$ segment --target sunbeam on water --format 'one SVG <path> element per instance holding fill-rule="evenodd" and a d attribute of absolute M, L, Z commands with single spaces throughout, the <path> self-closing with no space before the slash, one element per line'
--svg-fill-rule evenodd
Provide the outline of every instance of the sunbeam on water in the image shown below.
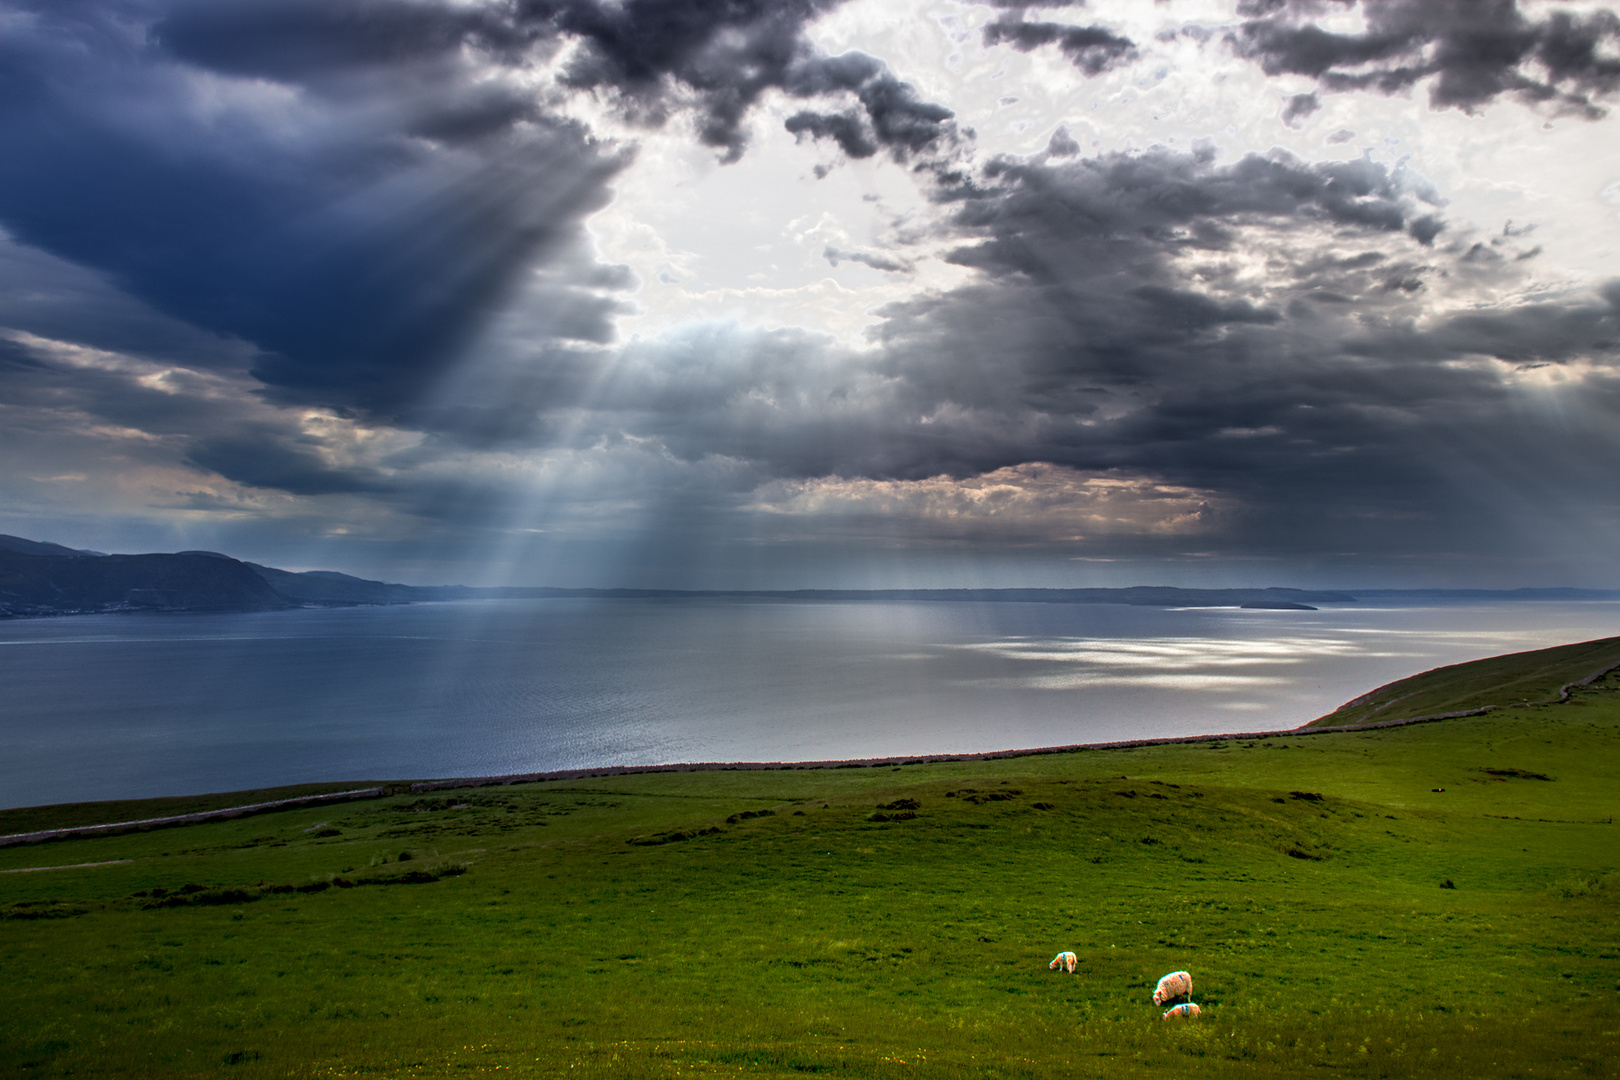
<path fill-rule="evenodd" d="M 0 806 L 134 797 L 312 781 L 496 774 L 604 765 L 696 761 L 796 761 L 979 751 L 1297 726 L 1380 684 L 1441 664 L 1620 633 L 1620 603 L 1403 606 L 1346 605 L 1316 612 L 1138 608 L 1113 605 L 909 602 L 782 603 L 753 601 L 569 599 L 445 604 L 203 616 L 100 616 L 0 623 L 0 682 L 8 691 L 1 719 Z"/>

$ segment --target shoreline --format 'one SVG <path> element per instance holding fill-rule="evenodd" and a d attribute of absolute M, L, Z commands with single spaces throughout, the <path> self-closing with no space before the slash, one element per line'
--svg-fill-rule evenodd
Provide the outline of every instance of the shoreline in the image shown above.
<path fill-rule="evenodd" d="M 988 761 L 1092 751 L 1125 750 L 1157 746 L 1247 741 L 1377 730 L 1485 715 L 1501 710 L 1563 703 L 1575 688 L 1592 684 L 1620 668 L 1618 662 L 1560 686 L 1557 696 L 1546 701 L 1513 703 L 1416 717 L 1316 727 L 1313 721 L 1290 729 L 1134 739 L 993 751 L 783 762 L 691 762 L 593 767 L 523 773 L 410 781 L 390 781 L 361 788 L 161 817 L 36 831 L 0 836 L 0 848 L 68 839 L 154 830 L 292 809 L 411 793 L 633 775 L 719 771 L 783 771 L 890 767 L 972 761 Z"/>
<path fill-rule="evenodd" d="M 957 762 L 1002 760 L 1088 751 L 1131 749 L 1163 745 L 1214 743 L 1380 729 L 1478 715 L 1491 709 L 1321 728 L 1305 726 L 1269 731 L 1175 736 L 992 751 L 803 761 L 735 762 L 696 762 L 603 766 L 509 774 L 385 782 L 356 789 L 162 817 L 44 830 L 0 836 L 0 848 L 69 839 L 153 830 L 328 804 L 384 797 L 397 794 L 634 775 L 718 771 L 781 771 L 889 767 Z"/>

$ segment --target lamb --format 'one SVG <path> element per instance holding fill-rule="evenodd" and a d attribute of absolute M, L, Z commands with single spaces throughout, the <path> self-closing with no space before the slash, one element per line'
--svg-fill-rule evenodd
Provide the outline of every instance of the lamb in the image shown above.
<path fill-rule="evenodd" d="M 1049 970 L 1057 970 L 1062 967 L 1070 974 L 1075 973 L 1077 962 L 1077 955 L 1071 951 L 1065 951 L 1057 954 L 1049 965 Z"/>
<path fill-rule="evenodd" d="M 1173 1017 L 1182 1018 L 1192 1018 L 1201 1015 L 1201 1008 L 1196 1004 L 1189 1002 L 1173 1006 L 1163 1014 L 1163 1019 L 1169 1019 Z"/>
<path fill-rule="evenodd" d="M 1187 971 L 1175 971 L 1164 976 L 1159 980 L 1152 997 L 1154 1004 L 1161 1005 L 1182 997 L 1190 997 L 1192 990 L 1192 979 Z"/>

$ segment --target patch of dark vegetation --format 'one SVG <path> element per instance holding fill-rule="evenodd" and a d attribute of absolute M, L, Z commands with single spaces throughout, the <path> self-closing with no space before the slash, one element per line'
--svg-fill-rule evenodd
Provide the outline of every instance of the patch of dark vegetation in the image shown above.
<path fill-rule="evenodd" d="M 1048 811 L 1056 808 L 1054 804 L 1043 802 L 1036 802 L 1031 805 L 1036 810 Z"/>
<path fill-rule="evenodd" d="M 260 894 L 242 888 L 214 888 L 193 884 L 189 884 L 171 894 L 157 895 L 164 890 L 152 890 L 153 899 L 141 906 L 146 909 L 239 904 L 253 902 L 260 898 Z"/>
<path fill-rule="evenodd" d="M 17 902 L 4 910 L 3 918 L 15 920 L 37 920 L 69 918 L 88 913 L 89 908 L 55 899 Z"/>
<path fill-rule="evenodd" d="M 443 798 L 427 798 L 396 806 L 394 810 L 420 813 L 427 812 L 439 812 L 450 810 L 469 809 L 471 804 L 465 801 Z M 500 806 L 505 804 L 499 801 L 492 801 L 486 805 Z"/>
<path fill-rule="evenodd" d="M 317 829 L 310 834 L 314 837 L 319 838 L 335 837 L 343 835 L 340 829 L 332 827 Z"/>
<path fill-rule="evenodd" d="M 222 1063 L 226 1065 L 237 1065 L 260 1060 L 262 1056 L 259 1050 L 246 1049 L 229 1052 L 222 1057 Z"/>
<path fill-rule="evenodd" d="M 892 813 L 880 811 L 867 815 L 866 820 L 872 822 L 895 822 L 915 819 L 918 815 L 912 810 L 903 810 Z"/>
<path fill-rule="evenodd" d="M 1020 789 L 1009 789 L 1005 791 L 983 791 L 971 788 L 963 788 L 958 790 L 945 792 L 945 798 L 958 797 L 971 804 L 979 805 L 985 802 L 1002 801 L 1008 801 L 1023 794 Z"/>
<path fill-rule="evenodd" d="M 876 808 L 880 810 L 917 810 L 921 808 L 921 804 L 918 800 L 910 798 L 901 798 L 886 804 L 881 804 Z"/>
<path fill-rule="evenodd" d="M 1162 842 L 1151 836 L 1144 836 L 1139 842 L 1144 845 L 1158 845 Z"/>
<path fill-rule="evenodd" d="M 1307 852 L 1296 846 L 1287 849 L 1286 853 L 1289 857 L 1297 859 L 1313 861 L 1322 861 L 1322 856 Z"/>
<path fill-rule="evenodd" d="M 1324 801 L 1324 796 L 1319 793 L 1300 791 L 1292 791 L 1288 794 L 1291 799 L 1312 802 L 1320 802 Z"/>
<path fill-rule="evenodd" d="M 344 889 L 372 885 L 422 884 L 465 874 L 468 868 L 462 864 L 451 863 L 435 867 L 411 870 L 403 874 L 370 876 L 352 880 L 342 877 L 307 882 L 300 885 L 261 883 L 251 888 L 205 886 L 193 883 L 171 890 L 160 887 L 132 894 L 136 898 L 146 898 L 147 902 L 139 906 L 146 910 L 184 907 L 229 905 L 253 903 L 268 896 L 297 894 L 302 895 L 318 894 L 333 888 Z"/>
<path fill-rule="evenodd" d="M 1538 780 L 1551 782 L 1555 779 L 1545 774 L 1514 768 L 1481 768 L 1479 771 L 1501 779 L 1512 778 Z"/>
<path fill-rule="evenodd" d="M 47 1064 L 53 1059 L 70 1048 L 71 1044 L 63 1040 L 53 1039 L 34 1045 L 26 1050 L 16 1064 L 20 1069 L 37 1069 Z"/>
<path fill-rule="evenodd" d="M 1456 886 L 1451 879 L 1448 878 L 1441 882 L 1439 887 L 1442 889 L 1455 890 Z"/>
<path fill-rule="evenodd" d="M 680 830 L 649 836 L 637 837 L 626 840 L 627 844 L 642 846 L 654 846 L 685 841 L 702 836 L 716 834 L 721 831 L 718 827 L 712 826 L 707 828 L 684 831 Z"/>
<path fill-rule="evenodd" d="M 767 809 L 762 810 L 749 810 L 733 814 L 727 817 L 726 822 L 729 824 L 736 824 L 742 821 L 756 818 L 774 816 L 774 811 Z"/>
<path fill-rule="evenodd" d="M 1578 874 L 1560 881 L 1553 888 L 1553 894 L 1564 899 L 1589 898 L 1613 901 L 1620 899 L 1620 891 L 1609 887 L 1620 881 L 1620 874 L 1612 873 L 1602 875 L 1586 873 Z"/>
<path fill-rule="evenodd" d="M 1133 790 L 1117 790 L 1111 793 L 1119 797 L 1132 798 L 1137 797 L 1137 793 Z"/>

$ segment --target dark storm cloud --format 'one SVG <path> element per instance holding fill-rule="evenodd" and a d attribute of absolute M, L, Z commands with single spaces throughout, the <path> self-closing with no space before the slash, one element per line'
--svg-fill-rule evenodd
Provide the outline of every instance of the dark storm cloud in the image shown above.
<path fill-rule="evenodd" d="M 781 87 L 813 53 L 802 37 L 803 25 L 842 0 L 692 0 L 670 3 L 659 0 L 633 0 L 613 4 L 543 0 L 529 0 L 522 8 L 524 19 L 545 18 L 560 32 L 578 37 L 585 46 L 564 77 L 571 86 L 611 91 L 651 121 L 661 122 L 673 107 L 667 97 L 671 83 L 679 83 L 697 95 L 700 105 L 699 137 L 705 144 L 722 149 L 733 159 L 740 155 L 747 140 L 741 126 L 746 113 L 766 90 Z"/>
<path fill-rule="evenodd" d="M 804 29 L 836 0 L 514 0 L 510 3 L 58 0 L 22 9 L 0 44 L 0 222 L 20 243 L 0 246 L 0 274 L 39 288 L 0 290 L 1 349 L 0 404 L 30 424 L 124 440 L 135 457 L 311 499 L 349 498 L 451 523 L 519 502 L 521 458 L 543 445 L 601 466 L 562 494 L 608 519 L 649 504 L 698 534 L 731 526 L 750 493 L 777 483 L 790 510 L 812 482 L 853 482 L 845 501 L 904 499 L 923 484 L 936 505 L 970 509 L 996 485 L 1041 484 L 1041 507 L 1110 477 L 1196 523 L 1201 543 L 1224 550 L 1424 549 L 1487 534 L 1505 499 L 1572 504 L 1616 457 L 1620 288 L 1536 303 L 1505 301 L 1527 251 L 1507 236 L 1477 241 L 1443 220 L 1440 195 L 1399 165 L 1162 149 L 1089 156 L 1061 129 L 1041 154 L 976 161 L 954 117 L 873 56 L 818 53 Z M 636 124 L 681 123 L 726 160 L 746 151 L 749 112 L 773 91 L 794 102 L 786 128 L 857 158 L 892 157 L 930 186 L 936 218 L 916 230 L 968 279 L 884 308 L 864 350 L 803 330 L 700 325 L 651 340 L 613 342 L 630 275 L 597 262 L 583 228 L 631 157 L 556 110 L 559 98 L 590 93 Z M 1331 90 L 1399 91 L 1431 76 L 1435 104 L 1475 109 L 1504 94 L 1589 109 L 1615 87 L 1613 15 L 1527 17 L 1510 4 L 1369 3 L 1365 33 L 1330 35 L 1309 22 L 1343 3 L 1251 3 L 1232 44 L 1271 72 L 1316 78 L 1317 91 L 1285 99 L 1284 119 L 1303 121 Z M 1020 4 L 1002 4 L 985 42 L 1060 50 L 1089 75 L 1131 60 L 1136 45 L 1104 29 L 1027 20 Z M 954 534 L 1062 547 L 1074 526 L 1033 515 Z M 922 262 L 902 246 L 822 252 L 896 274 Z M 238 505 L 216 484 L 185 505 Z M 953 483 L 980 485 L 953 503 Z"/>
<path fill-rule="evenodd" d="M 535 38 L 495 8 L 393 0 L 349 0 L 341 5 L 308 0 L 181 0 L 152 26 L 151 37 L 172 55 L 211 70 L 298 83 L 323 76 L 349 77 L 366 70 L 432 61 L 453 55 L 465 46 L 513 54 Z"/>
<path fill-rule="evenodd" d="M 1037 492 L 1067 489 L 1028 470 L 1037 462 L 1122 484 L 1147 476 L 1176 490 L 1131 506 L 1213 504 L 1183 521 L 1198 540 L 1159 537 L 1152 551 L 1195 543 L 1210 551 L 1469 550 L 1500 523 L 1504 497 L 1555 506 L 1595 482 L 1620 448 L 1609 419 L 1620 395 L 1619 292 L 1425 319 L 1433 288 L 1493 290 L 1510 282 L 1512 257 L 1480 265 L 1468 240 L 1444 246 L 1431 190 L 1416 177 L 1369 160 L 1309 164 L 1280 153 L 1221 162 L 1211 152 L 1156 149 L 1140 153 L 993 159 L 966 184 L 941 185 L 938 194 L 963 240 L 949 258 L 978 272 L 968 285 L 889 306 L 874 332 L 875 356 L 860 357 L 812 335 L 713 328 L 627 350 L 621 380 L 600 398 L 603 425 L 649 437 L 685 461 L 738 460 L 807 500 L 840 498 L 881 520 L 907 501 L 976 507 L 987 476 Z M 1516 381 L 1539 364 L 1567 364 L 1581 390 L 1556 418 L 1539 416 Z M 1066 516 L 985 520 L 981 539 L 1064 546 L 1075 528 Z M 1140 538 L 1114 545 L 1120 555 L 1150 550 Z M 952 518 L 938 528 L 965 536 L 972 526 Z M 942 476 L 968 486 L 954 503 Z"/>
<path fill-rule="evenodd" d="M 193 440 L 185 456 L 186 461 L 206 471 L 217 473 L 243 485 L 279 490 L 295 495 L 324 495 L 344 493 L 387 494 L 397 487 L 372 471 L 335 468 L 321 458 L 315 448 L 288 438 L 284 432 L 268 426 L 261 429 L 238 430 L 230 434 Z"/>
<path fill-rule="evenodd" d="M 582 217 L 606 203 L 606 184 L 626 160 L 575 123 L 510 109 L 509 96 L 455 55 L 460 46 L 493 36 L 487 25 L 446 6 L 365 4 L 342 11 L 313 4 L 232 3 L 172 9 L 82 4 L 45 5 L 0 47 L 9 83 L 0 118 L 8 153 L 0 171 L 0 217 L 18 240 L 102 272 L 134 297 L 200 328 L 245 340 L 260 350 L 259 375 L 282 396 L 389 415 L 424 392 L 531 265 L 579 247 Z M 557 332 L 599 340 L 610 334 L 611 299 L 567 287 L 572 323 Z M 266 82 L 218 88 L 224 106 L 211 118 L 196 96 L 191 73 L 197 69 L 278 80 L 307 96 L 279 98 Z M 455 146 L 425 140 L 427 133 L 453 134 Z"/>
<path fill-rule="evenodd" d="M 913 87 L 896 77 L 882 62 L 857 51 L 836 56 L 811 59 L 792 70 L 784 88 L 791 96 L 803 98 L 853 97 L 861 107 L 828 114 L 805 109 L 787 119 L 786 128 L 794 134 L 833 139 L 850 157 L 865 158 L 885 147 L 898 161 L 929 148 L 942 148 L 958 137 L 950 123 L 954 113 L 945 107 L 922 100 Z"/>
<path fill-rule="evenodd" d="M 1387 94 L 1401 92 L 1432 76 L 1429 95 L 1432 106 L 1477 111 L 1504 94 L 1532 102 L 1547 102 L 1593 117 L 1603 114 L 1598 102 L 1620 88 L 1620 59 L 1612 54 L 1620 41 L 1620 16 L 1606 9 L 1584 15 L 1556 10 L 1539 19 L 1527 15 L 1514 0 L 1359 0 L 1270 0 L 1252 0 L 1239 6 L 1250 17 L 1228 39 L 1239 54 L 1258 62 L 1269 75 L 1294 74 L 1312 77 L 1326 91 L 1366 90 Z M 1356 6 L 1363 12 L 1367 28 L 1358 34 L 1324 31 L 1311 20 L 1321 14 Z"/>
<path fill-rule="evenodd" d="M 634 430 L 655 433 L 685 458 L 722 454 L 757 460 L 774 475 L 804 477 L 829 474 L 894 479 L 973 474 L 1034 460 L 1097 468 L 1119 465 L 1135 452 L 1116 426 L 1087 427 L 1124 403 L 1138 413 L 1146 396 L 1178 381 L 1215 382 L 1290 346 L 1282 339 L 1308 333 L 1285 310 L 1294 292 L 1385 295 L 1382 284 L 1396 261 L 1382 254 L 1349 270 L 1317 267 L 1307 282 L 1249 295 L 1199 284 L 1177 261 L 1190 257 L 1222 260 L 1236 255 L 1244 229 L 1314 230 L 1343 242 L 1387 242 L 1422 250 L 1404 231 L 1427 209 L 1402 188 L 1401 174 L 1368 161 L 1308 164 L 1280 154 L 1219 164 L 1212 153 L 1161 150 L 1084 159 L 995 159 L 967 187 L 942 189 L 963 242 L 948 257 L 980 272 L 972 285 L 890 306 L 876 333 L 882 351 L 873 369 L 813 336 L 712 331 L 626 352 L 631 377 L 604 393 L 603 409 L 635 414 Z"/>
<path fill-rule="evenodd" d="M 1475 312 L 1448 316 L 1424 331 L 1395 329 L 1348 340 L 1347 349 L 1356 354 L 1394 360 L 1436 361 L 1470 356 L 1487 357 L 1527 368 L 1593 358 L 1612 363 L 1620 351 L 1620 279 L 1604 285 L 1590 301 L 1529 303 L 1499 311 Z"/>
<path fill-rule="evenodd" d="M 1025 21 L 1021 11 L 1018 16 L 1004 15 L 985 25 L 982 33 L 984 44 L 990 46 L 1005 43 L 1022 52 L 1029 52 L 1042 46 L 1054 44 L 1078 68 L 1089 76 L 1095 76 L 1136 57 L 1135 44 L 1129 39 L 1113 33 L 1101 25 L 1079 26 L 1054 23 Z"/>
<path fill-rule="evenodd" d="M 138 301 L 203 330 L 245 342 L 260 353 L 254 371 L 274 396 L 403 421 L 515 296 L 551 320 L 530 319 L 530 335 L 560 344 L 609 342 L 629 279 L 592 269 L 581 222 L 610 199 L 609 184 L 632 156 L 555 113 L 528 74 L 572 43 L 560 89 L 596 92 L 642 123 L 692 115 L 699 139 L 734 159 L 746 146 L 745 114 L 772 87 L 832 111 L 800 113 L 791 130 L 836 141 L 850 156 L 916 154 L 954 136 L 950 110 L 923 100 L 879 61 L 862 54 L 823 56 L 803 38 L 803 27 L 837 0 L 534 1 L 481 5 L 434 0 L 366 0 L 336 5 L 307 0 L 67 0 L 22 6 L 0 48 L 0 221 L 20 242 L 93 269 Z M 530 274 L 546 266 L 568 269 L 537 289 Z"/>

